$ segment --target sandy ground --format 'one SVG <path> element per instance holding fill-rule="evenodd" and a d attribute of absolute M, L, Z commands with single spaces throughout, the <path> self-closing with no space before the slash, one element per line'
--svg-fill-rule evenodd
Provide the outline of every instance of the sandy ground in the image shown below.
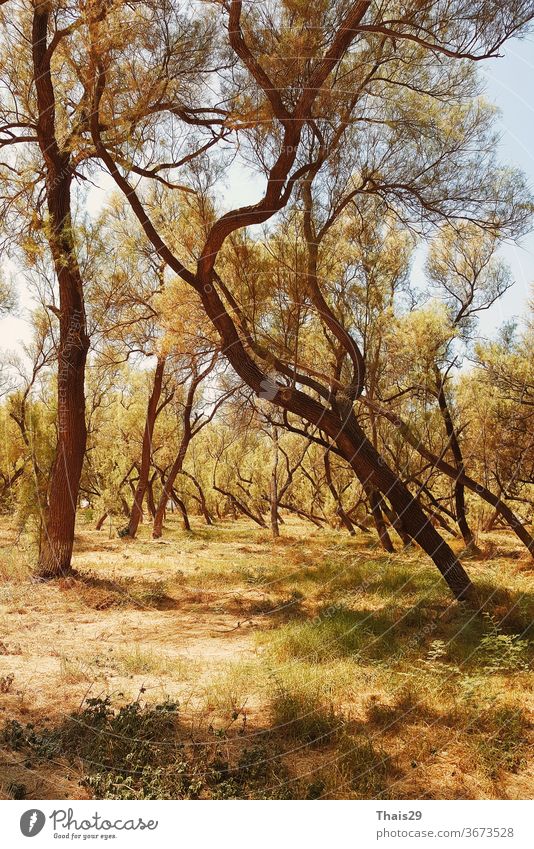
<path fill-rule="evenodd" d="M 81 577 L 49 583 L 36 583 L 23 567 L 28 555 L 18 545 L 13 529 L 4 522 L 0 531 L 1 557 L 15 557 L 15 577 L 4 581 L 0 594 L 0 724 L 12 718 L 24 723 L 56 722 L 82 704 L 86 697 L 121 693 L 120 699 L 135 699 L 142 690 L 147 700 L 178 699 L 185 715 L 207 717 L 220 708 L 217 693 L 210 692 L 210 684 L 233 663 L 257 662 L 263 652 L 256 638 L 256 632 L 276 626 L 276 587 L 258 587 L 253 580 L 235 579 L 235 570 L 257 562 L 258 570 L 268 565 L 272 544 L 265 532 L 251 534 L 246 526 L 229 540 L 217 533 L 206 543 L 206 531 L 189 537 L 178 532 L 159 542 L 148 539 L 148 529 L 142 529 L 142 539 L 131 543 L 84 525 L 77 535 L 74 564 Z M 23 784 L 30 798 L 83 798 L 85 792 L 78 785 L 79 776 L 65 763 L 51 763 L 44 768 L 4 748 L 0 752 L 0 783 L 6 798 L 12 798 L 13 788 Z M 446 748 L 429 761 L 424 781 L 441 787 L 441 798 L 487 798 L 494 792 L 486 781 L 464 774 L 462 746 L 449 739 Z M 296 524 L 290 530 L 297 542 L 287 554 L 300 570 L 313 561 L 316 543 L 307 527 Z M 531 767 L 509 776 L 502 794 L 512 798 L 527 798 L 534 788 L 534 774 Z M 246 716 L 249 728 L 267 723 L 261 698 L 253 693 L 247 695 Z M 414 796 L 421 795 L 421 782 L 414 782 Z M 275 556 L 285 559 L 283 541 Z M 395 740 L 400 748 L 410 740 Z M 405 781 L 404 795 L 410 795 Z"/>

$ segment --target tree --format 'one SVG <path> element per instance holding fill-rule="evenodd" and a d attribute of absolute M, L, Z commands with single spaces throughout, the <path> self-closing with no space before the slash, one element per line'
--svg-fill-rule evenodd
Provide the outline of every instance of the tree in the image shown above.
<path fill-rule="evenodd" d="M 24 169 L 24 148 L 35 144 L 40 152 L 40 162 L 34 165 L 35 178 L 40 184 L 46 199 L 46 211 L 39 206 L 36 221 L 42 229 L 48 243 L 59 287 L 59 327 L 57 401 L 57 441 L 55 459 L 50 475 L 46 503 L 42 505 L 43 515 L 40 543 L 38 573 L 43 579 L 70 572 L 78 491 L 86 443 L 84 377 L 89 338 L 87 333 L 83 286 L 73 229 L 71 199 L 76 167 L 69 130 L 64 126 L 68 115 L 58 105 L 58 93 L 53 66 L 68 30 L 61 27 L 62 13 L 54 17 L 50 4 L 36 2 L 30 14 L 22 14 L 20 30 L 15 21 L 8 27 L 4 17 L 3 38 L 10 61 L 3 64 L 7 96 L 2 103 L 0 122 L 0 147 L 21 146 L 12 166 L 6 161 L 4 168 L 12 167 L 19 175 Z M 20 73 L 27 75 L 29 86 L 21 85 L 12 76 L 18 77 Z M 16 51 L 23 49 L 21 60 L 15 58 Z M 26 95 L 14 94 L 25 90 Z"/>
<path fill-rule="evenodd" d="M 313 10 L 313 38 L 307 40 L 306 60 L 285 62 L 283 56 L 294 56 L 289 42 L 311 30 L 299 9 L 284 9 L 264 28 L 258 3 L 243 20 L 242 2 L 234 0 L 226 6 L 229 46 L 242 65 L 240 75 L 256 85 L 258 105 L 243 118 L 237 94 L 233 98 L 237 113 L 226 118 L 250 140 L 248 149 L 266 172 L 266 187 L 258 203 L 228 211 L 209 224 L 194 272 L 186 267 L 164 239 L 121 166 L 126 159 L 117 155 L 117 140 L 103 128 L 102 116 L 111 105 L 107 84 L 114 58 L 103 40 L 103 27 L 95 22 L 90 32 L 93 102 L 91 129 L 95 150 L 130 203 L 151 244 L 171 269 L 197 291 L 208 317 L 221 336 L 223 350 L 237 373 L 256 393 L 322 429 L 350 463 L 358 477 L 387 497 L 405 530 L 431 556 L 457 598 L 471 593 L 471 582 L 448 545 L 435 530 L 418 503 L 368 440 L 352 409 L 364 386 L 363 364 L 357 343 L 339 324 L 319 292 L 313 290 L 313 273 L 307 275 L 324 323 L 344 347 L 352 372 L 348 383 L 342 383 L 336 399 L 312 378 L 277 360 L 273 363 L 285 382 L 270 378 L 258 349 L 251 348 L 245 328 L 236 323 L 235 304 L 221 285 L 216 266 L 228 238 L 236 231 L 265 222 L 289 203 L 294 186 L 306 186 L 338 158 L 341 144 L 347 152 L 363 123 L 377 123 L 375 163 L 360 163 L 351 168 L 349 184 L 338 204 L 372 192 L 399 211 L 436 220 L 463 216 L 516 230 L 523 225 L 527 214 L 518 177 L 499 172 L 490 156 L 489 117 L 480 104 L 468 105 L 475 87 L 465 65 L 454 60 L 475 60 L 494 55 L 507 38 L 525 28 L 534 13 L 532 3 L 516 2 L 497 14 L 484 3 L 433 4 L 400 13 L 393 22 L 368 1 L 345 5 L 343 17 L 337 2 Z M 193 122 L 220 120 L 211 103 L 187 111 Z M 368 108 L 375 96 L 384 104 L 382 114 Z M 385 168 L 376 161 L 382 148 L 388 152 Z M 426 137 L 430 141 L 422 158 L 419 140 Z M 420 117 L 423 133 L 414 130 L 414 116 Z M 431 66 L 436 55 L 442 59 L 434 75 Z M 402 107 L 410 109 L 410 122 L 405 122 Z M 163 108 L 160 98 L 153 105 L 154 113 Z M 345 97 L 352 81 L 355 98 Z M 343 78 L 342 91 L 334 72 Z M 265 111 L 273 118 L 265 125 Z M 480 146 L 473 158 L 473 144 Z M 319 119 L 316 108 L 326 117 Z"/>

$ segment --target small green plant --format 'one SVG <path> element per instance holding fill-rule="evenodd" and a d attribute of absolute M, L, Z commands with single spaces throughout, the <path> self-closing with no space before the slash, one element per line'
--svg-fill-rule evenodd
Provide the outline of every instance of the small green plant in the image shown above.
<path fill-rule="evenodd" d="M 224 733 L 215 733 L 201 745 L 199 741 L 191 742 L 180 726 L 178 704 L 170 700 L 154 705 L 143 704 L 138 700 L 115 708 L 110 697 L 87 699 L 80 711 L 72 714 L 59 727 L 38 729 L 32 724 L 23 725 L 15 720 L 6 723 L 0 735 L 0 743 L 43 760 L 62 758 L 79 766 L 82 772 L 81 783 L 95 798 L 137 800 L 145 799 L 248 798 L 289 798 L 293 789 L 287 780 L 287 771 L 277 751 L 266 746 L 242 747 L 232 764 L 221 748 L 226 738 Z"/>
<path fill-rule="evenodd" d="M 504 634 L 498 624 L 486 613 L 484 615 L 490 624 L 490 631 L 481 638 L 477 651 L 477 657 L 486 671 L 494 673 L 503 672 L 519 671 L 528 669 L 528 661 L 529 641 L 522 639 L 517 635 Z"/>

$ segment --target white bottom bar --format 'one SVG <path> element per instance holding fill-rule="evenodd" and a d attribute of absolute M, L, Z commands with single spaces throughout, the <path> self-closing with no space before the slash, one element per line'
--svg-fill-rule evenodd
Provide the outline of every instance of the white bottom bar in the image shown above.
<path fill-rule="evenodd" d="M 0 845 L 6 847 L 33 846 L 38 847 L 84 845 L 135 847 L 195 847 L 221 849 L 306 849 L 388 847 L 398 849 L 437 849 L 449 847 L 501 847 L 505 849 L 531 849 L 534 845 L 533 834 L 534 804 L 530 801 L 227 801 L 31 801 L 0 801 L 2 827 Z"/>

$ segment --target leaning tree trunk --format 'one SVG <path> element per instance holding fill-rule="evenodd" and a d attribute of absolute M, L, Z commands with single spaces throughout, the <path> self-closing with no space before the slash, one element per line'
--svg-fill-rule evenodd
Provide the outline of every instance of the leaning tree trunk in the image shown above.
<path fill-rule="evenodd" d="M 279 459 L 278 436 L 278 431 L 276 427 L 273 427 L 273 463 L 271 472 L 270 489 L 270 517 L 271 529 L 273 538 L 278 538 L 280 535 L 278 509 L 278 465 Z"/>
<path fill-rule="evenodd" d="M 153 526 L 153 538 L 159 538 L 162 536 L 163 524 L 167 504 L 172 495 L 175 481 L 182 468 L 187 452 L 190 443 L 193 436 L 190 417 L 193 403 L 196 384 L 192 383 L 189 389 L 183 416 L 183 425 L 184 429 L 178 452 L 163 486 L 163 490 L 156 509 Z"/>
<path fill-rule="evenodd" d="M 208 508 L 204 492 L 200 484 L 192 474 L 183 470 L 180 472 L 191 480 L 197 490 L 198 495 L 196 498 L 198 501 L 202 514 L 207 525 L 209 526 L 213 525 L 213 520 Z"/>
<path fill-rule="evenodd" d="M 47 36 L 50 7 L 45 3 L 34 6 L 32 35 L 34 79 L 38 112 L 36 132 L 45 166 L 46 192 L 49 220 L 46 229 L 59 287 L 59 338 L 57 392 L 57 439 L 56 450 L 48 485 L 47 501 L 43 511 L 38 562 L 38 575 L 46 579 L 70 573 L 79 486 L 86 445 L 84 377 L 89 341 L 87 333 L 82 279 L 77 260 L 71 217 L 71 188 L 74 172 L 71 164 L 69 151 L 60 149 L 55 130 L 55 103 Z"/>
<path fill-rule="evenodd" d="M 391 504 L 397 514 L 405 532 L 420 545 L 433 561 L 456 598 L 461 600 L 473 594 L 473 587 L 467 574 L 450 547 L 437 531 L 423 511 L 421 506 L 400 479 L 387 465 L 360 428 L 353 413 L 341 415 L 295 387 L 285 388 L 268 378 L 246 352 L 231 318 L 219 297 L 214 287 L 205 285 L 197 288 L 207 313 L 223 339 L 223 351 L 240 377 L 262 397 L 268 396 L 273 403 L 321 428 L 337 446 L 340 452 L 349 463 L 362 484 L 375 487 Z M 211 282 L 210 276 L 200 273 L 197 279 L 199 283 Z M 166 253 L 171 265 L 177 261 Z M 209 257 L 213 255 L 208 252 L 207 268 L 209 272 Z M 198 269 L 202 271 L 202 262 Z"/>
<path fill-rule="evenodd" d="M 325 471 L 326 482 L 336 504 L 336 514 L 351 536 L 355 536 L 355 531 L 354 526 L 350 518 L 344 509 L 340 495 L 334 483 L 332 473 L 330 459 L 330 452 L 328 448 L 325 452 L 323 459 Z"/>
<path fill-rule="evenodd" d="M 526 527 L 503 500 L 502 496 L 498 496 L 481 483 L 476 481 L 464 472 L 457 469 L 427 448 L 421 440 L 411 429 L 408 424 L 395 413 L 373 404 L 379 413 L 394 424 L 405 439 L 422 457 L 430 462 L 434 467 L 454 480 L 459 480 L 465 487 L 474 492 L 481 498 L 494 507 L 496 511 L 515 533 L 534 558 L 534 539 Z M 365 403 L 369 404 L 366 398 Z"/>
<path fill-rule="evenodd" d="M 185 531 L 189 532 L 191 531 L 191 527 L 186 506 L 183 500 L 179 497 L 173 487 L 171 490 L 171 497 L 173 501 L 179 509 L 182 515 L 183 525 Z"/>
<path fill-rule="evenodd" d="M 163 490 L 156 509 L 154 519 L 152 536 L 156 539 L 162 537 L 163 524 L 167 503 L 171 499 L 175 481 L 178 474 L 181 470 L 187 451 L 191 436 L 190 432 L 182 437 L 179 450 L 175 460 L 164 483 Z"/>
<path fill-rule="evenodd" d="M 241 378 L 259 396 L 319 427 L 337 446 L 361 482 L 369 482 L 389 500 L 407 532 L 430 556 L 457 598 L 466 597 L 473 589 L 468 577 L 450 548 L 433 527 L 417 501 L 371 445 L 359 427 L 345 429 L 345 420 L 314 397 L 300 390 L 298 384 L 310 386 L 329 404 L 331 393 L 309 376 L 301 374 L 286 387 L 269 376 L 250 355 L 232 317 L 214 284 L 217 257 L 226 239 L 236 230 L 266 222 L 286 205 L 298 172 L 290 177 L 297 155 L 303 128 L 311 118 L 313 106 L 326 80 L 345 54 L 370 6 L 370 2 L 359 2 L 350 6 L 322 62 L 315 65 L 291 115 L 275 92 L 270 100 L 283 126 L 283 138 L 278 156 L 270 170 L 264 195 L 256 204 L 228 211 L 212 225 L 194 272 L 187 269 L 164 241 L 147 214 L 139 197 L 101 140 L 98 107 L 105 81 L 103 69 L 99 72 L 96 103 L 91 115 L 91 131 L 96 151 L 127 198 L 144 231 L 158 253 L 171 269 L 197 291 L 207 316 L 220 335 L 223 352 Z M 231 3 L 230 42 L 238 55 L 243 55 L 244 46 L 239 29 L 240 3 Z M 360 355 L 356 345 L 350 345 L 350 352 L 354 362 L 356 379 L 351 382 L 351 398 L 362 388 Z M 334 336 L 340 337 L 334 320 L 328 325 Z M 253 334 L 247 334 L 247 347 L 254 348 Z M 272 362 L 272 356 L 257 355 L 266 363 Z M 324 298 L 318 312 L 324 313 Z"/>
<path fill-rule="evenodd" d="M 141 464 L 139 472 L 139 478 L 135 492 L 128 527 L 128 536 L 134 539 L 142 516 L 142 506 L 148 482 L 152 449 L 152 443 L 154 428 L 158 410 L 158 403 L 161 395 L 163 376 L 165 365 L 165 357 L 158 357 L 153 385 L 147 409 L 146 421 L 143 438 Z"/>
<path fill-rule="evenodd" d="M 444 423 L 450 447 L 459 476 L 465 474 L 465 469 L 462 451 L 454 425 L 446 396 L 443 377 L 437 365 L 435 369 L 436 386 L 439 409 Z M 476 544 L 476 540 L 468 522 L 465 501 L 465 488 L 459 477 L 454 482 L 454 492 L 456 520 L 465 543 L 469 550 L 475 554 L 480 554 L 480 550 Z"/>
<path fill-rule="evenodd" d="M 458 599 L 468 598 L 473 592 L 473 586 L 465 570 L 448 544 L 440 535 L 424 512 L 421 506 L 396 474 L 387 464 L 367 438 L 357 422 L 354 415 L 350 414 L 337 434 L 336 443 L 360 480 L 367 481 L 383 495 L 390 503 L 398 517 L 403 529 L 432 559 L 454 595 Z"/>
<path fill-rule="evenodd" d="M 392 527 L 398 534 L 402 541 L 403 545 L 408 546 L 411 542 L 411 537 L 407 534 L 403 528 L 399 518 L 395 512 L 381 499 L 380 506 Z"/>
<path fill-rule="evenodd" d="M 369 487 L 367 490 L 372 515 L 382 548 L 389 553 L 394 553 L 395 549 L 388 532 L 386 523 L 382 511 L 380 495 L 374 487 Z"/>

